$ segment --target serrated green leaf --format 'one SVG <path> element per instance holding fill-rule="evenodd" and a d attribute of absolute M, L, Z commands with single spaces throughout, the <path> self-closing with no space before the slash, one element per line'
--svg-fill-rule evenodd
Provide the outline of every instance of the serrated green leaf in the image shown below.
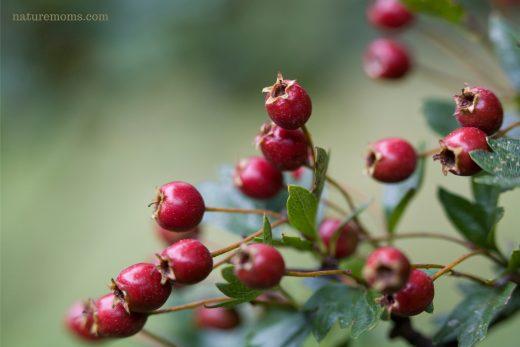
<path fill-rule="evenodd" d="M 229 301 L 210 306 L 206 306 L 207 308 L 226 307 L 230 307 L 235 306 L 242 303 L 248 302 L 254 299 L 258 296 L 265 292 L 265 290 L 258 290 L 252 289 L 246 286 L 240 282 L 234 273 L 234 266 L 227 266 L 222 269 L 221 273 L 223 278 L 228 282 L 226 283 L 224 282 L 216 283 L 217 288 L 225 295 L 238 300 Z"/>
<path fill-rule="evenodd" d="M 464 8 L 450 0 L 400 0 L 411 11 L 416 13 L 425 14 L 441 18 L 453 23 L 460 23 L 463 18 L 464 18 L 465 12 Z"/>
<path fill-rule="evenodd" d="M 313 242 L 307 240 L 303 240 L 299 237 L 295 236 L 289 236 L 283 235 L 281 240 L 272 239 L 272 246 L 283 246 L 292 247 L 298 250 L 305 251 L 311 251 L 314 249 Z M 257 237 L 253 241 L 263 243 L 263 238 Z"/>
<path fill-rule="evenodd" d="M 514 189 L 512 188 L 520 187 L 520 177 L 516 178 L 508 178 L 497 176 L 487 175 L 475 178 L 475 182 L 482 184 L 495 186 L 499 187 L 503 190 Z"/>
<path fill-rule="evenodd" d="M 289 197 L 287 201 L 287 211 L 290 223 L 296 229 L 311 239 L 316 239 L 316 216 L 318 208 L 318 200 L 316 200 L 315 195 L 311 194 L 307 189 L 296 185 L 289 185 L 288 189 L 289 193 Z"/>
<path fill-rule="evenodd" d="M 248 343 L 248 347 L 300 347 L 305 340 L 309 335 L 311 331 L 311 326 L 308 316 L 298 312 L 294 312 L 286 315 L 275 324 L 254 332 L 253 336 Z"/>
<path fill-rule="evenodd" d="M 385 308 L 376 301 L 383 296 L 375 290 L 371 289 L 364 293 L 363 297 L 359 299 L 355 309 L 354 319 L 350 333 L 352 338 L 357 338 L 364 332 L 374 328 L 378 325 L 381 315 Z"/>
<path fill-rule="evenodd" d="M 433 314 L 434 310 L 434 307 L 433 300 L 427 308 L 426 308 L 424 312 L 426 312 L 430 314 Z"/>
<path fill-rule="evenodd" d="M 480 174 L 472 177 L 472 188 L 473 194 L 475 201 L 482 205 L 487 209 L 493 208 L 497 206 L 498 200 L 500 193 L 500 188 L 495 186 L 485 185 L 475 181 L 475 179 L 484 176 Z"/>
<path fill-rule="evenodd" d="M 445 339 L 456 333 L 459 347 L 471 347 L 476 341 L 481 340 L 486 336 L 489 325 L 496 311 L 507 303 L 515 287 L 514 283 L 508 282 L 506 285 L 496 288 L 484 286 L 480 286 L 477 290 L 470 292 L 466 297 L 453 311 L 433 338 L 433 344 L 441 343 Z"/>
<path fill-rule="evenodd" d="M 454 100 L 436 99 L 428 98 L 423 101 L 422 112 L 430 128 L 443 138 L 459 127 L 459 125 L 455 116 L 454 118 L 455 104 Z"/>
<path fill-rule="evenodd" d="M 272 230 L 271 225 L 266 215 L 264 213 L 263 232 L 263 243 L 264 243 L 271 246 L 273 245 Z"/>
<path fill-rule="evenodd" d="M 517 45 L 520 41 L 520 32 L 518 27 L 514 24 L 495 11 L 490 15 L 489 22 L 489 36 L 492 42 L 499 61 L 505 73 L 517 91 L 520 91 L 520 50 Z"/>
<path fill-rule="evenodd" d="M 315 183 L 314 187 L 311 192 L 316 200 L 316 201 L 320 201 L 321 195 L 323 191 L 326 179 L 326 175 L 328 167 L 329 160 L 329 156 L 324 149 L 320 148 L 321 147 L 316 147 L 316 155 L 315 178 Z"/>

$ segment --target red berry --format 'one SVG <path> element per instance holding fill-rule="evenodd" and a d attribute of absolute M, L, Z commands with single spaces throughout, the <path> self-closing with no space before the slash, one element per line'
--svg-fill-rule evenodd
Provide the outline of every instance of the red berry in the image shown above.
<path fill-rule="evenodd" d="M 162 228 L 170 231 L 183 232 L 189 231 L 198 226 L 202 219 L 205 211 L 205 206 L 203 198 L 195 187 L 185 182 L 176 181 L 164 185 L 158 189 L 156 199 L 152 202 L 155 206 L 155 210 L 152 216 Z"/>
<path fill-rule="evenodd" d="M 157 265 L 158 270 L 162 275 L 162 283 L 166 282 L 169 278 L 175 284 L 185 285 L 198 283 L 207 278 L 213 269 L 213 259 L 210 252 L 203 244 L 196 240 L 190 239 L 186 239 L 178 242 L 165 249 L 161 254 L 161 260 L 159 265 Z"/>
<path fill-rule="evenodd" d="M 414 17 L 413 15 L 403 4 L 396 0 L 375 0 L 372 5 L 368 7 L 366 13 L 368 21 L 373 25 L 379 28 L 389 30 L 402 28 L 411 22 Z"/>
<path fill-rule="evenodd" d="M 395 293 L 401 289 L 406 283 L 410 275 L 411 267 L 407 257 L 400 251 L 393 247 L 380 247 L 370 254 L 363 269 L 363 275 L 368 285 L 382 293 L 389 294 Z"/>
<path fill-rule="evenodd" d="M 369 151 L 365 154 L 366 166 L 365 171 L 375 179 L 385 183 L 393 183 L 400 182 L 410 177 L 413 173 L 416 167 L 417 157 L 413 147 L 405 140 L 398 138 L 388 138 L 379 141 L 369 146 Z"/>
<path fill-rule="evenodd" d="M 409 54 L 405 47 L 396 41 L 388 39 L 376 39 L 370 43 L 364 51 L 363 62 L 363 68 L 365 73 L 369 78 L 376 79 L 397 79 L 402 77 L 409 71 L 411 64 Z"/>
<path fill-rule="evenodd" d="M 345 258 L 354 253 L 358 242 L 358 237 L 357 230 L 353 226 L 351 222 L 343 227 L 337 240 L 334 256 L 337 259 Z M 324 220 L 321 224 L 319 230 L 319 235 L 329 250 L 330 253 L 331 240 L 341 223 L 341 219 L 332 218 Z"/>
<path fill-rule="evenodd" d="M 488 135 L 496 133 L 501 127 L 503 120 L 503 110 L 500 102 L 496 95 L 487 89 L 479 87 L 468 88 L 468 84 L 464 84 L 465 88 L 462 90 L 462 94 L 453 96 L 456 103 L 455 115 L 459 124 L 463 127 L 473 127 L 483 131 Z"/>
<path fill-rule="evenodd" d="M 116 338 L 129 337 L 139 332 L 146 323 L 148 314 L 132 312 L 131 314 L 127 313 L 124 307 L 118 302 L 114 308 L 111 308 L 115 298 L 115 296 L 111 293 L 104 296 L 97 301 L 94 316 L 94 320 L 93 331 L 99 336 Z"/>
<path fill-rule="evenodd" d="M 183 239 L 197 239 L 200 231 L 200 227 L 195 227 L 195 228 L 186 232 L 172 232 L 160 227 L 158 224 L 154 224 L 155 229 L 157 236 L 163 240 L 168 246 Z"/>
<path fill-rule="evenodd" d="M 66 314 L 65 319 L 65 323 L 68 329 L 76 336 L 82 339 L 87 341 L 94 342 L 100 340 L 101 338 L 91 332 L 92 326 L 94 322 L 93 314 L 95 306 L 92 300 L 88 299 L 89 300 L 81 300 L 77 301 L 71 305 Z"/>
<path fill-rule="evenodd" d="M 245 285 L 254 289 L 268 289 L 278 284 L 285 273 L 285 264 L 281 255 L 274 247 L 264 244 L 252 244 L 243 248 L 236 260 L 235 273 L 239 280 Z"/>
<path fill-rule="evenodd" d="M 161 307 L 166 302 L 170 295 L 172 288 L 170 283 L 161 284 L 162 275 L 156 269 L 156 265 L 148 263 L 139 263 L 129 267 L 121 272 L 115 281 L 113 280 L 109 287 L 115 296 L 114 304 L 121 303 L 128 313 L 133 312 L 151 312 Z"/>
<path fill-rule="evenodd" d="M 303 126 L 307 121 L 311 115 L 312 111 L 312 104 L 309 96 L 305 90 L 294 80 L 284 80 L 281 73 L 279 71 L 276 83 L 272 86 L 264 88 L 263 91 L 267 93 L 265 104 L 267 113 L 274 123 L 284 129 L 291 130 L 295 130 Z"/>
<path fill-rule="evenodd" d="M 274 168 L 262 157 L 249 157 L 249 158 L 239 161 L 236 166 L 233 183 L 242 193 L 251 198 L 263 200 L 275 197 L 283 186 L 283 176 L 282 172 Z"/>
<path fill-rule="evenodd" d="M 208 309 L 203 306 L 199 306 L 201 307 L 196 308 L 194 313 L 195 323 L 198 327 L 207 329 L 230 330 L 235 328 L 239 325 L 241 321 L 240 317 L 238 313 L 235 309 L 222 307 Z"/>
<path fill-rule="evenodd" d="M 403 288 L 393 295 L 392 299 L 389 300 L 394 302 L 389 306 L 392 313 L 402 316 L 412 316 L 417 315 L 424 311 L 430 304 L 433 300 L 434 296 L 434 284 L 430 277 L 425 272 L 415 269 L 411 271 L 409 280 Z"/>
<path fill-rule="evenodd" d="M 256 145 L 260 147 L 263 154 L 268 163 L 276 169 L 282 171 L 293 171 L 299 168 L 307 162 L 309 150 L 306 138 L 301 130 L 287 130 L 280 127 L 273 123 L 265 123 L 261 128 L 260 134 L 255 139 Z"/>
<path fill-rule="evenodd" d="M 487 137 L 485 133 L 477 128 L 465 127 L 456 130 L 451 133 L 443 140 L 438 140 L 441 147 L 440 153 L 433 156 L 433 160 L 440 160 L 443 174 L 447 175 L 448 171 L 459 176 L 470 176 L 476 174 L 482 170 L 471 158 L 469 153 L 474 150 L 480 149 L 490 151 L 492 150 L 486 142 Z"/>

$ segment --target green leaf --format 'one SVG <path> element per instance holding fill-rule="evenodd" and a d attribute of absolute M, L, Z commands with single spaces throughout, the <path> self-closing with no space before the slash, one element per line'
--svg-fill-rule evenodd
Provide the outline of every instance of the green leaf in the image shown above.
<path fill-rule="evenodd" d="M 454 116 L 455 107 L 455 103 L 453 100 L 437 99 L 428 98 L 423 101 L 422 112 L 430 128 L 443 138 L 453 131 L 459 128 L 459 124 Z"/>
<path fill-rule="evenodd" d="M 253 336 L 248 343 L 248 347 L 300 347 L 310 334 L 311 330 L 311 326 L 308 315 L 297 312 L 291 312 L 279 319 L 276 324 L 267 327 L 254 332 Z"/>
<path fill-rule="evenodd" d="M 500 187 L 487 185 L 476 182 L 476 178 L 482 177 L 483 175 L 479 174 L 472 177 L 472 188 L 473 194 L 475 201 L 482 205 L 487 209 L 491 209 L 497 206 L 499 196 L 501 191 Z"/>
<path fill-rule="evenodd" d="M 474 179 L 478 183 L 500 187 L 501 189 L 506 190 L 512 189 L 520 186 L 520 177 L 514 178 L 509 178 L 489 175 L 485 175 Z"/>
<path fill-rule="evenodd" d="M 315 178 L 315 185 L 311 192 L 316 200 L 316 201 L 320 201 L 320 198 L 323 191 L 326 179 L 326 175 L 329 161 L 329 156 L 324 149 L 320 148 L 321 147 L 316 147 L 316 155 Z"/>
<path fill-rule="evenodd" d="M 264 213 L 263 232 L 263 243 L 267 244 L 271 246 L 273 245 L 272 230 L 271 225 L 266 215 Z"/>
<path fill-rule="evenodd" d="M 307 240 L 303 240 L 299 237 L 295 236 L 289 236 L 283 235 L 281 240 L 272 239 L 272 246 L 283 246 L 292 247 L 298 250 L 303 251 L 311 251 L 314 249 L 313 242 Z M 264 243 L 263 238 L 257 237 L 253 241 Z"/>
<path fill-rule="evenodd" d="M 354 320 L 351 330 L 351 337 L 356 338 L 366 331 L 374 328 L 378 325 L 381 315 L 385 309 L 377 301 L 382 295 L 375 290 L 371 289 L 364 293 L 364 295 L 358 302 L 355 309 Z"/>
<path fill-rule="evenodd" d="M 400 0 L 407 8 L 413 12 L 425 14 L 437 17 L 444 19 L 453 23 L 460 23 L 464 17 L 465 11 L 463 7 L 449 0 Z"/>
<path fill-rule="evenodd" d="M 240 282 L 234 273 L 234 266 L 227 266 L 222 269 L 221 273 L 223 277 L 228 283 L 216 283 L 217 288 L 225 295 L 231 298 L 238 299 L 235 300 L 224 302 L 214 305 L 205 307 L 209 308 L 224 307 L 230 307 L 235 306 L 242 303 L 248 302 L 254 299 L 267 290 L 258 290 L 252 289 L 246 286 Z"/>
<path fill-rule="evenodd" d="M 341 259 L 338 264 L 338 269 L 343 270 L 351 270 L 353 275 L 360 277 L 364 277 L 362 275 L 362 270 L 366 262 L 366 260 L 365 259 L 355 255 L 354 255 L 349 256 L 349 257 Z"/>
<path fill-rule="evenodd" d="M 506 269 L 500 276 L 510 273 L 517 273 L 520 268 L 520 250 L 516 250 L 512 251 L 510 259 L 508 265 Z"/>
<path fill-rule="evenodd" d="M 386 184 L 383 193 L 383 206 L 389 232 L 392 233 L 395 229 L 398 222 L 408 204 L 420 188 L 422 183 L 424 169 L 425 157 L 418 158 L 418 159 L 415 171 L 409 178 L 402 182 L 394 184 Z M 420 149 L 424 148 L 424 145 L 420 145 Z"/>
<path fill-rule="evenodd" d="M 345 226 L 362 212 L 373 202 L 373 198 L 369 198 L 369 199 L 360 205 L 346 217 L 343 219 L 337 228 L 330 240 L 330 245 L 329 249 L 332 253 L 336 248 L 337 242 L 339 238 L 340 234 L 340 230 L 344 228 Z M 332 257 L 333 256 L 335 255 L 331 253 Z"/>
<path fill-rule="evenodd" d="M 288 185 L 289 196 L 287 203 L 287 211 L 290 223 L 296 229 L 311 239 L 316 239 L 316 216 L 318 208 L 318 200 L 316 200 L 315 195 L 311 194 L 307 189 L 296 185 Z"/>
<path fill-rule="evenodd" d="M 454 334 L 458 334 L 457 339 L 459 343 L 459 347 L 471 347 L 476 341 L 481 340 L 486 336 L 489 325 L 496 311 L 507 303 L 515 287 L 514 283 L 509 282 L 505 285 L 498 288 L 484 286 L 480 286 L 475 290 L 469 293 L 466 297 L 453 311 L 433 338 L 433 344 L 440 343 Z"/>
<path fill-rule="evenodd" d="M 433 300 L 427 308 L 426 308 L 424 312 L 426 312 L 430 314 L 433 314 L 434 310 L 434 307 Z"/>
<path fill-rule="evenodd" d="M 492 42 L 499 61 L 505 73 L 517 91 L 520 91 L 520 49 L 517 45 L 520 41 L 520 32 L 518 27 L 495 11 L 490 15 L 489 22 L 489 36 Z"/>

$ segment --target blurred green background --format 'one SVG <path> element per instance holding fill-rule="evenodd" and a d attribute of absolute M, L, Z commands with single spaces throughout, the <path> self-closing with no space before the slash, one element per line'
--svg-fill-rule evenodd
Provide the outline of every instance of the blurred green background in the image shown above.
<path fill-rule="evenodd" d="M 395 83 L 376 83 L 365 78 L 359 64 L 363 48 L 372 38 L 381 36 L 364 21 L 365 0 L 288 0 L 284 1 L 194 0 L 156 1 L 117 0 L 109 1 L 2 1 L 2 177 L 1 266 L 2 346 L 80 346 L 62 328 L 62 317 L 69 304 L 79 298 L 107 294 L 106 283 L 131 264 L 148 260 L 162 245 L 152 234 L 149 207 L 156 187 L 176 179 L 193 183 L 213 178 L 218 165 L 257 153 L 250 142 L 267 119 L 261 89 L 274 83 L 277 71 L 300 82 L 312 97 L 314 112 L 308 124 L 316 145 L 333 149 L 329 174 L 381 202 L 382 186 L 361 174 L 366 143 L 390 136 L 401 136 L 416 144 L 423 140 L 433 147 L 439 137 L 428 129 L 419 110 L 425 96 L 450 98 L 467 82 L 486 84 L 432 45 L 413 29 L 401 34 L 420 64 L 444 71 L 454 79 L 442 83 L 443 89 L 418 65 L 406 80 Z M 439 164 L 428 161 L 426 183 L 398 227 L 399 231 L 434 231 L 456 235 L 435 197 L 439 185 L 469 197 L 469 180 L 450 175 L 444 178 Z M 449 263 L 465 250 L 454 244 L 429 239 L 397 241 L 415 263 Z M 517 191 L 503 194 L 500 203 L 507 210 L 498 230 L 498 243 L 506 250 L 520 241 L 518 231 L 520 196 Z M 109 22 L 12 22 L 12 14 L 44 13 L 108 14 Z M 436 281 L 435 316 L 448 312 L 460 299 L 455 277 Z M 516 346 L 519 317 L 493 329 L 480 346 Z M 384 339 L 391 325 L 383 321 L 377 329 L 352 342 L 352 346 L 404 345 L 401 341 Z M 170 337 L 177 322 L 188 315 L 150 318 L 149 329 Z M 207 229 L 203 241 L 212 251 L 238 237 L 215 229 Z M 459 267 L 487 278 L 492 275 L 491 263 L 476 256 Z M 433 317 L 422 313 L 415 321 L 422 331 L 433 332 Z M 111 342 L 115 346 L 135 346 L 145 343 L 139 337 Z M 478 15 L 487 9 L 487 1 L 469 1 Z M 301 265 L 296 253 L 287 253 L 288 266 Z M 368 214 L 362 218 L 377 234 L 381 232 Z M 461 40 L 462 36 L 452 29 L 440 26 L 444 32 Z M 466 45 L 476 54 L 485 54 L 474 44 Z M 342 205 L 341 197 L 331 191 L 331 198 Z M 218 277 L 213 275 L 205 282 L 209 287 Z M 325 340 L 321 346 L 335 346 L 334 342 Z M 177 300 L 181 303 L 186 293 L 179 293 Z M 290 281 L 289 286 L 296 289 L 301 285 Z"/>

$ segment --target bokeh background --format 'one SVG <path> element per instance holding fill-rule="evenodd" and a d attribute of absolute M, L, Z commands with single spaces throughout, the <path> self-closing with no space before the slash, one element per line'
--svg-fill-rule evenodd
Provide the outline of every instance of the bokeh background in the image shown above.
<path fill-rule="evenodd" d="M 251 142 L 263 122 L 267 121 L 261 88 L 274 84 L 277 70 L 287 78 L 298 79 L 312 97 L 314 111 L 308 126 L 317 145 L 332 149 L 330 174 L 381 202 L 382 186 L 361 174 L 366 143 L 390 136 L 401 136 L 416 144 L 423 140 L 433 147 L 439 137 L 427 128 L 419 109 L 425 96 L 449 98 L 466 82 L 485 83 L 447 55 L 434 47 L 416 30 L 409 30 L 399 35 L 412 49 L 417 66 L 405 80 L 394 83 L 377 83 L 364 78 L 359 59 L 368 41 L 381 35 L 364 21 L 365 0 L 289 0 L 283 1 L 193 0 L 157 1 L 117 0 L 109 1 L 2 1 L 2 100 L 1 343 L 7 347 L 81 346 L 62 329 L 62 316 L 69 304 L 78 298 L 107 294 L 106 283 L 129 265 L 146 260 L 163 245 L 153 235 L 148 207 L 157 186 L 177 179 L 194 183 L 213 178 L 220 163 L 233 164 L 237 158 L 257 153 Z M 455 235 L 436 198 L 438 185 L 470 197 L 469 181 L 452 175 L 443 177 L 439 164 L 428 161 L 424 186 L 400 224 L 399 231 L 435 231 Z M 445 263 L 457 258 L 465 250 L 454 244 L 429 239 L 397 241 L 415 263 Z M 447 277 L 436 281 L 435 316 L 423 314 L 414 321 L 425 333 L 434 331 L 434 317 L 448 312 L 462 298 L 456 288 L 457 279 Z M 498 242 L 506 252 L 520 241 L 518 212 L 520 197 L 517 191 L 503 194 L 499 203 L 507 210 L 498 230 Z M 12 14 L 44 13 L 108 14 L 109 22 L 12 22 Z M 492 330 L 480 346 L 517 346 L 519 316 Z M 403 342 L 384 339 L 391 325 L 383 321 L 378 328 L 351 342 L 351 346 L 404 346 Z M 173 339 L 180 320 L 189 320 L 189 313 L 149 319 L 148 329 Z M 212 251 L 239 238 L 221 230 L 207 228 L 203 240 Z M 459 267 L 488 278 L 493 273 L 488 260 L 475 257 Z M 415 25 L 429 24 L 463 42 L 464 35 L 438 21 L 422 18 Z M 506 85 L 505 76 L 492 67 L 495 63 L 473 42 L 463 44 L 473 54 L 483 55 L 496 77 Z M 480 20 L 488 9 L 488 1 L 468 1 Z M 114 346 L 142 346 L 148 343 L 138 337 L 110 343 Z M 347 334 L 336 329 L 321 346 L 338 346 L 336 341 Z M 453 78 L 444 82 L 426 71 L 425 66 L 444 71 Z M 362 218 L 375 234 L 382 232 L 368 214 Z M 288 253 L 287 263 L 301 265 L 296 253 Z M 173 300 L 187 302 L 189 294 L 179 293 Z M 288 280 L 287 285 L 297 292 L 302 285 Z M 212 276 L 205 283 L 209 289 L 219 275 Z M 343 203 L 338 195 L 330 191 L 331 200 Z M 203 295 L 204 288 L 189 295 Z M 517 20 L 514 10 L 507 14 Z M 307 346 L 317 346 L 310 338 Z"/>

